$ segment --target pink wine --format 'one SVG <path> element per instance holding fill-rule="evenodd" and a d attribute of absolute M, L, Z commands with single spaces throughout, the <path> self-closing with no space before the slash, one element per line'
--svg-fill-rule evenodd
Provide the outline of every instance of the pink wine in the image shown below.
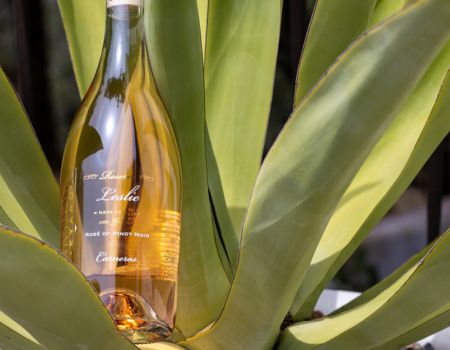
<path fill-rule="evenodd" d="M 159 341 L 170 336 L 174 326 L 180 233 L 181 177 L 179 156 L 173 131 L 168 117 L 157 91 L 150 67 L 144 35 L 142 0 L 107 0 L 107 15 L 105 39 L 98 70 L 76 116 L 67 141 L 61 175 L 62 250 L 87 277 L 98 293 L 120 330 L 135 343 Z"/>

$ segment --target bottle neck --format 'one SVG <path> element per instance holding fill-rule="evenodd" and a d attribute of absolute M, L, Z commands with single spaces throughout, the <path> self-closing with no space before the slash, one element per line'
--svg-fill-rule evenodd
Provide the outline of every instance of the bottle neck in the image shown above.
<path fill-rule="evenodd" d="M 103 71 L 104 82 L 110 82 L 118 80 L 123 83 L 128 83 L 139 59 L 144 40 L 143 8 L 139 0 L 108 0 L 106 27 L 102 58 L 105 61 L 103 65 L 104 73 Z"/>

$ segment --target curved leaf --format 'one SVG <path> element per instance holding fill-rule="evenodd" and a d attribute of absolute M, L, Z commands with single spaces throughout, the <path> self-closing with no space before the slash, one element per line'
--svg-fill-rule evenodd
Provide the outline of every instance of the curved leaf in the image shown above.
<path fill-rule="evenodd" d="M 281 0 L 268 1 L 252 0 L 209 0 L 205 69 L 206 103 L 206 114 L 208 128 L 221 179 L 226 200 L 236 232 L 240 232 L 243 218 L 260 167 L 272 95 L 281 18 Z"/>
<path fill-rule="evenodd" d="M 207 28 L 208 10 L 208 4 L 209 0 L 197 0 L 198 11 L 199 15 L 200 27 L 201 31 L 203 58 L 205 54 L 206 42 L 206 32 Z"/>
<path fill-rule="evenodd" d="M 408 186 L 440 143 L 450 130 L 450 115 L 441 114 L 439 119 L 430 114 L 435 103 L 450 63 L 450 41 L 449 41 L 414 91 L 408 98 L 400 112 L 384 134 L 361 168 L 344 195 L 330 220 L 313 257 L 304 282 L 301 286 L 291 309 L 291 314 L 299 321 L 309 317 L 323 289 L 377 223 L 387 212 Z"/>
<path fill-rule="evenodd" d="M 4 210 L 3 210 L 0 205 L 0 223 L 9 227 L 12 227 L 17 228 L 14 223 L 9 217 Z"/>
<path fill-rule="evenodd" d="M 346 47 L 364 31 L 404 8 L 410 0 L 365 0 L 361 1 L 347 0 L 328 1 L 318 0 L 316 5 L 300 60 L 294 102 L 296 107 L 328 68 L 339 56 Z"/>
<path fill-rule="evenodd" d="M 0 224 L 8 224 L 18 229 L 26 231 L 35 237 L 40 238 L 53 245 L 59 246 L 59 189 L 55 178 L 31 126 L 23 108 L 14 90 L 0 68 L 0 120 L 1 124 L 0 133 Z"/>
<path fill-rule="evenodd" d="M 92 81 L 99 62 L 104 33 L 106 2 L 105 0 L 58 0 L 58 2 L 68 42 L 76 79 L 80 95 L 83 96 Z"/>
<path fill-rule="evenodd" d="M 227 208 L 217 164 L 210 140 L 208 131 L 206 129 L 206 155 L 208 170 L 208 184 L 216 231 L 216 237 L 218 249 L 222 251 L 221 255 L 222 265 L 228 267 L 229 273 L 228 271 L 229 278 L 231 281 L 236 269 L 238 258 L 239 244 L 238 237 L 236 233 Z"/>
<path fill-rule="evenodd" d="M 207 331 L 182 343 L 192 349 L 267 349 L 273 346 L 283 320 L 303 279 L 304 275 L 329 218 L 359 168 L 449 37 L 450 3 L 445 0 L 421 0 L 371 31 L 355 43 L 341 58 L 295 111 L 266 158 L 256 184 L 245 222 L 238 267 L 226 305 L 218 321 Z"/>
<path fill-rule="evenodd" d="M 434 245 L 434 243 L 432 243 L 410 258 L 407 262 L 402 265 L 392 273 L 381 281 L 372 287 L 365 291 L 358 297 L 331 313 L 329 316 L 337 315 L 346 311 L 360 306 L 372 300 L 397 281 L 402 276 L 424 258 Z"/>
<path fill-rule="evenodd" d="M 411 328 L 389 342 L 381 346 L 380 349 L 399 348 L 399 344 L 405 344 L 411 342 L 415 339 L 423 338 L 431 334 L 436 332 L 443 327 L 445 320 L 450 320 L 450 312 L 439 310 L 433 314 L 428 315 Z M 376 297 L 388 286 L 394 283 L 403 273 L 421 260 L 431 248 L 427 247 L 421 252 L 417 254 L 396 271 L 385 279 L 339 310 L 336 311 L 336 314 L 356 308 L 365 303 L 369 302 Z M 450 107 L 450 73 L 449 73 L 442 89 L 438 102 L 433 111 L 433 118 L 429 121 L 436 126 L 430 131 L 428 137 L 432 138 L 435 133 L 439 133 L 441 128 L 445 128 L 449 123 L 448 118 L 448 111 Z M 433 119 L 442 121 L 439 123 L 433 123 Z"/>
<path fill-rule="evenodd" d="M 127 350 L 136 349 L 130 342 L 120 335 L 107 311 L 93 289 L 82 274 L 68 261 L 61 254 L 42 242 L 28 236 L 0 226 L 0 278 L 2 282 L 0 290 L 0 310 L 27 330 L 44 348 L 72 350 L 83 348 L 104 350 L 108 349 Z M 61 322 L 69 318 L 72 322 Z"/>
<path fill-rule="evenodd" d="M 229 289 L 229 281 L 220 260 L 214 236 L 213 221 L 208 190 L 207 165 L 206 161 L 203 70 L 200 34 L 196 0 L 149 0 L 147 3 L 148 23 L 147 23 L 151 65 L 160 94 L 169 112 L 178 142 L 182 164 L 183 188 L 182 232 L 177 317 L 176 326 L 186 337 L 194 334 L 216 320 L 222 308 Z"/>
<path fill-rule="evenodd" d="M 375 350 L 390 350 L 388 349 L 397 350 L 402 346 L 399 344 L 411 344 L 419 339 L 423 339 L 432 334 L 436 333 L 446 327 L 448 327 L 450 320 L 450 311 L 446 311 L 444 312 L 440 311 L 431 317 L 426 317 L 427 321 L 421 320 L 417 325 L 412 327 L 410 330 L 406 331 L 401 335 L 377 347 L 373 348 Z"/>
<path fill-rule="evenodd" d="M 2 312 L 0 310 L 0 326 L 4 326 L 3 330 L 8 335 L 11 331 L 15 333 L 19 336 L 24 338 L 30 342 L 32 343 L 39 344 L 39 342 L 27 331 L 19 324 L 15 321 Z M 2 333 L 2 330 L 0 330 L 0 333 Z"/>
<path fill-rule="evenodd" d="M 375 25 L 388 17 L 404 8 L 408 4 L 415 0 L 378 0 L 376 6 L 370 19 L 369 26 Z"/>
<path fill-rule="evenodd" d="M 0 323 L 0 349 L 5 350 L 43 350 L 42 346 L 39 344 L 30 340 L 16 332 L 4 325 Z"/>
<path fill-rule="evenodd" d="M 298 71 L 294 105 L 297 106 L 341 53 L 354 40 L 367 29 L 368 23 L 374 9 L 377 0 L 337 0 L 333 1 L 325 0 L 317 0 L 314 12 L 308 31 L 307 38 L 303 49 Z"/>
<path fill-rule="evenodd" d="M 393 350 L 418 340 L 422 336 L 431 334 L 447 326 L 450 321 L 450 299 L 448 292 L 450 285 L 450 281 L 441 277 L 450 274 L 450 235 L 448 231 L 435 245 L 422 260 L 417 263 L 411 268 L 394 283 L 378 295 L 368 302 L 335 316 L 316 321 L 308 322 L 289 327 L 283 334 L 279 346 L 279 350 L 292 350 L 315 349 L 319 350 L 348 348 L 355 349 L 374 349 Z M 433 289 L 425 287 L 432 285 Z"/>

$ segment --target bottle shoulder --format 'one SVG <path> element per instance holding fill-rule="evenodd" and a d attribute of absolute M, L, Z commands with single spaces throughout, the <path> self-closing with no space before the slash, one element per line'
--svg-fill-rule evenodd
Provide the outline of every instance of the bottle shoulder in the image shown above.
<path fill-rule="evenodd" d="M 179 156 L 178 149 L 172 126 L 162 103 L 145 91 L 145 90 L 129 92 L 123 101 L 98 93 L 93 97 L 86 96 L 77 113 L 70 131 L 64 155 L 63 164 L 81 164 L 81 160 L 95 159 L 93 163 L 111 162 L 110 158 L 127 154 L 126 158 L 132 159 L 138 156 L 145 156 L 149 154 L 159 154 L 175 167 L 179 167 Z"/>

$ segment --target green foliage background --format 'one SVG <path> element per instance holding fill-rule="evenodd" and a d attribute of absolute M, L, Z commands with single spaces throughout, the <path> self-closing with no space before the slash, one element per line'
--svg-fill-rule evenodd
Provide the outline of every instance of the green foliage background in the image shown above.
<path fill-rule="evenodd" d="M 271 100 L 281 17 L 281 0 L 147 0 L 146 5 L 147 34 L 152 69 L 161 95 L 173 122 L 182 157 L 184 200 L 177 328 L 171 344 L 150 344 L 143 349 L 169 349 L 181 347 L 192 349 L 395 349 L 445 327 L 450 320 L 449 274 L 449 234 L 443 236 L 384 281 L 364 293 L 356 301 L 322 320 L 306 321 L 322 289 L 402 193 L 450 129 L 450 95 L 448 77 L 450 58 L 450 2 L 446 0 L 318 0 L 299 67 L 294 111 L 261 166 L 261 160 Z M 0 348 L 8 349 L 131 349 L 136 348 L 116 331 L 113 322 L 83 275 L 54 248 L 59 246 L 58 219 L 58 187 L 25 115 L 24 111 L 5 75 L 0 73 L 0 254 Z M 81 96 L 85 91 L 95 71 L 103 35 L 105 10 L 103 0 L 58 0 Z M 297 323 L 280 333 L 280 324 L 289 311 Z M 434 284 L 424 292 L 423 285 Z"/>

